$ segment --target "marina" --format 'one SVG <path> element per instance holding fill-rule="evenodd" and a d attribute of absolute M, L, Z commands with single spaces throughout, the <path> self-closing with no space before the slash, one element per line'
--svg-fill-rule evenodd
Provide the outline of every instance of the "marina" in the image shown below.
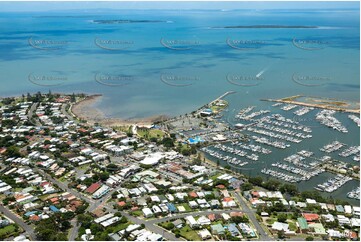
<path fill-rule="evenodd" d="M 287 171 L 291 173 L 296 174 L 301 176 L 301 180 L 308 180 L 315 176 L 316 176 L 325 171 L 324 169 L 316 169 L 311 171 L 305 170 L 285 164 L 278 162 L 274 163 L 271 164 L 271 165 L 280 169 L 283 170 Z"/>
<path fill-rule="evenodd" d="M 224 155 L 219 152 L 213 150 L 208 147 L 203 147 L 201 150 L 209 155 L 213 157 L 224 161 L 225 162 L 241 167 L 247 164 L 248 164 L 248 162 L 242 161 L 234 157 L 228 156 L 229 155 Z"/>
<path fill-rule="evenodd" d="M 277 178 L 283 180 L 287 182 L 294 183 L 302 181 L 303 180 L 299 177 L 291 175 L 289 175 L 285 173 L 270 169 L 264 168 L 261 171 L 261 173 Z"/>
<path fill-rule="evenodd" d="M 287 105 L 286 105 L 282 107 L 280 108 L 285 111 L 289 111 L 299 106 L 295 105 L 289 104 Z"/>
<path fill-rule="evenodd" d="M 333 116 L 334 115 L 336 111 L 332 110 L 322 110 L 316 114 L 316 120 L 317 120 L 322 124 L 328 127 L 343 133 L 347 133 L 348 131 L 346 127 L 342 125 L 342 124 L 338 119 Z"/>
<path fill-rule="evenodd" d="M 290 145 L 280 141 L 272 141 L 269 139 L 264 137 L 260 137 L 255 135 L 251 136 L 251 137 L 254 141 L 258 143 L 267 145 L 273 147 L 281 149 L 284 149 L 290 147 Z"/>
<path fill-rule="evenodd" d="M 261 153 L 266 155 L 272 153 L 272 151 L 270 149 L 264 148 L 260 146 L 251 144 L 247 145 L 248 144 L 242 144 L 244 143 L 241 142 L 237 143 L 238 146 L 246 150 L 250 150 L 254 152 Z"/>
<path fill-rule="evenodd" d="M 346 145 L 338 141 L 334 141 L 331 143 L 326 145 L 319 149 L 322 151 L 327 153 L 331 153 L 340 149 Z"/>
<path fill-rule="evenodd" d="M 360 126 L 360 118 L 358 116 L 351 114 L 352 115 L 348 115 L 348 119 L 349 118 L 358 125 L 359 128 Z"/>
<path fill-rule="evenodd" d="M 230 153 L 234 155 L 240 156 L 241 157 L 245 157 L 251 160 L 256 161 L 258 160 L 258 155 L 254 154 L 247 154 L 247 152 L 230 147 L 222 144 L 217 144 L 213 147 L 222 150 L 224 152 Z"/>
<path fill-rule="evenodd" d="M 321 191 L 327 192 L 329 193 L 333 192 L 338 189 L 346 183 L 352 180 L 352 178 L 339 174 L 333 178 L 330 179 L 323 183 L 316 186 L 315 189 Z"/>
<path fill-rule="evenodd" d="M 360 187 L 358 187 L 356 188 L 351 191 L 347 193 L 347 196 L 348 198 L 360 200 Z"/>
<path fill-rule="evenodd" d="M 287 112 L 279 113 L 284 104 L 275 102 L 270 109 L 264 107 L 259 109 L 255 106 L 247 106 L 243 108 L 235 115 L 231 107 L 224 110 L 222 119 L 218 121 L 226 126 L 220 130 L 215 124 L 214 132 L 204 130 L 200 132 L 194 129 L 186 132 L 199 135 L 204 140 L 211 143 L 201 150 L 210 158 L 224 166 L 228 165 L 237 172 L 243 171 L 251 176 L 257 175 L 266 176 L 303 186 L 315 187 L 319 192 L 327 194 L 332 193 L 347 198 L 347 192 L 342 193 L 340 187 L 343 186 L 342 181 L 338 181 L 338 174 L 344 175 L 347 170 L 351 169 L 350 160 L 359 160 L 359 146 L 348 146 L 349 142 L 342 139 L 333 141 L 325 144 L 312 142 L 321 134 L 328 132 L 338 133 L 338 130 L 330 129 L 325 125 L 317 125 L 316 113 L 322 112 L 326 117 L 337 118 L 338 125 L 344 122 L 352 123 L 347 114 L 339 114 L 331 110 L 317 109 L 313 118 L 301 119 L 296 119 L 292 115 L 301 116 L 306 115 L 317 108 L 285 105 Z M 223 137 L 222 143 L 213 143 L 219 137 Z M 324 183 L 328 184 L 333 188 L 323 189 Z M 338 157 L 349 158 L 348 161 L 338 159 Z M 349 188 L 355 182 L 350 182 L 345 188 Z M 352 177 L 348 176 L 344 180 L 348 181 Z M 306 126 L 304 120 L 312 125 Z M 213 116 L 206 119 L 212 120 Z M 352 178 L 358 179 L 353 174 Z M 352 129 L 358 128 L 354 125 Z M 328 154 L 322 156 L 323 152 Z M 295 150 L 290 154 L 291 149 Z M 230 129 L 225 128 L 230 125 Z"/>
<path fill-rule="evenodd" d="M 344 150 L 340 153 L 339 152 L 339 156 L 344 157 L 348 157 L 352 155 L 355 155 L 360 153 L 360 146 L 352 146 Z"/>
<path fill-rule="evenodd" d="M 312 110 L 314 110 L 314 108 L 312 107 L 303 107 L 299 109 L 294 112 L 294 114 L 298 116 L 302 116 L 308 113 Z"/>
<path fill-rule="evenodd" d="M 266 114 L 270 112 L 269 110 L 259 110 L 261 111 L 254 112 L 248 115 L 244 115 L 247 114 L 247 113 L 241 115 L 237 115 L 236 117 L 242 120 L 251 120 L 262 115 Z"/>

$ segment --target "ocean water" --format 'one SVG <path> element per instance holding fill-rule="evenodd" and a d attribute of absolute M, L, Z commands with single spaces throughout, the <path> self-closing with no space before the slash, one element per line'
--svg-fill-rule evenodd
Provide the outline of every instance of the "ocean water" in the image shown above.
<path fill-rule="evenodd" d="M 262 11 L 242 10 L 227 11 L 211 10 L 145 10 L 41 12 L 35 13 L 0 13 L 0 95 L 4 96 L 30 92 L 51 90 L 55 92 L 69 91 L 100 93 L 105 96 L 99 106 L 109 117 L 138 118 L 161 114 L 172 116 L 188 112 L 230 90 L 237 91 L 233 98 L 237 105 L 249 105 L 262 98 L 276 98 L 289 95 L 300 94 L 359 100 L 359 28 L 359 10 L 335 10 L 327 11 L 307 10 L 266 10 Z M 303 86 L 291 80 L 294 74 L 301 76 L 324 77 L 329 78 L 319 86 Z M 227 26 L 238 26 L 240 25 L 318 26 L 320 28 L 221 28 Z M 254 76 L 262 71 L 262 81 L 242 81 L 234 83 L 227 81 L 227 75 L 236 76 Z M 49 45 L 51 50 L 41 50 L 31 46 L 28 42 L 47 41 L 66 42 L 62 45 Z M 293 38 L 297 41 L 320 41 L 312 47 L 321 48 L 313 51 L 295 47 L 292 42 Z M 162 22 L 141 22 L 104 24 L 92 22 L 95 20 L 142 20 Z M 128 44 L 103 45 L 117 50 L 102 49 L 95 44 L 96 39 L 117 42 L 127 42 Z M 175 50 L 162 46 L 161 39 L 167 43 L 184 42 Z M 38 81 L 34 83 L 28 80 L 45 76 L 56 81 Z M 96 82 L 97 75 L 117 81 Z M 161 78 L 177 78 L 182 80 L 171 81 L 173 85 L 163 82 Z M 234 43 L 235 49 L 226 43 L 227 39 Z M 238 44 L 249 41 L 259 44 Z M 249 48 L 245 50 L 240 50 L 236 47 Z M 245 86 L 254 83 L 258 86 Z"/>
<path fill-rule="evenodd" d="M 330 10 L 234 10 L 227 11 L 215 10 L 103 10 L 18 13 L 0 13 L 0 96 L 8 96 L 37 91 L 99 93 L 103 95 L 102 101 L 95 105 L 108 116 L 129 119 L 160 115 L 176 116 L 194 110 L 228 91 L 237 92 L 226 97 L 230 104 L 223 118 L 231 124 L 237 123 L 233 116 L 242 108 L 255 105 L 259 109 L 274 109 L 269 102 L 259 101 L 264 98 L 278 98 L 299 94 L 357 101 L 360 99 L 360 41 L 359 10 L 334 9 Z M 300 149 L 309 149 L 317 153 L 318 148 L 336 139 L 351 145 L 359 145 L 359 128 L 344 114 L 337 115 L 349 129 L 349 134 L 342 134 L 323 127 L 315 128 L 313 134 L 314 138 L 303 142 L 283 151 L 275 152 L 263 162 L 278 161 Z M 341 198 L 358 183 L 352 182 L 332 195 Z M 325 174 L 306 184 L 300 184 L 301 189 L 309 187 L 327 179 L 329 175 Z M 264 164 L 249 164 L 249 173 L 256 174 Z M 304 116 L 309 118 L 315 115 L 314 111 Z M 224 28 L 228 26 L 244 26 L 241 28 Z M 270 29 L 261 25 L 279 26 Z M 113 20 L 131 20 L 120 22 Z M 350 158 L 344 161 L 353 162 Z"/>

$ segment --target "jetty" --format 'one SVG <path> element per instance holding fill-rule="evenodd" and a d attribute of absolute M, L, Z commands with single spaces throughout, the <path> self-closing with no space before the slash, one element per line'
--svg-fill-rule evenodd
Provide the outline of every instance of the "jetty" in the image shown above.
<path fill-rule="evenodd" d="M 235 93 L 237 92 L 235 91 L 228 91 L 226 92 L 214 100 L 209 103 L 209 105 L 211 105 L 216 102 L 222 99 L 228 95 Z"/>

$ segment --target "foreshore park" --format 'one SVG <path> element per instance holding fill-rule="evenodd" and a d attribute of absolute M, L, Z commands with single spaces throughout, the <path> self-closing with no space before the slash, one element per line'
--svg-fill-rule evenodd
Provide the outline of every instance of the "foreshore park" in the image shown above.
<path fill-rule="evenodd" d="M 193 112 L 170 118 L 164 116 L 135 120 L 109 119 L 92 105 L 101 95 L 43 93 L 27 94 L 17 97 L 0 98 L 0 239 L 20 241 L 47 240 L 78 241 L 133 240 L 141 241 L 222 240 L 258 240 L 262 241 L 287 240 L 359 240 L 360 218 L 360 206 L 356 205 L 360 198 L 360 188 L 356 186 L 344 192 L 347 200 L 331 195 L 349 183 L 359 180 L 360 145 L 344 143 L 336 140 L 308 149 L 297 150 L 291 147 L 312 141 L 315 125 L 328 128 L 329 132 L 348 133 L 349 129 L 336 115 L 341 113 L 356 126 L 360 126 L 360 103 L 326 98 L 298 96 L 261 100 L 280 112 L 248 106 L 238 111 L 234 118 L 238 121 L 233 126 L 222 118 L 229 105 L 225 99 L 231 90 Z M 317 113 L 311 125 L 284 117 L 282 113 L 292 113 L 298 118 L 312 111 Z M 267 157 L 289 149 L 295 153 L 274 161 Z M 328 174 L 327 179 L 320 178 L 318 184 L 308 185 L 306 190 L 300 189 L 299 184 L 306 184 L 322 174 Z M 258 174 L 249 175 L 250 167 L 257 167 Z"/>

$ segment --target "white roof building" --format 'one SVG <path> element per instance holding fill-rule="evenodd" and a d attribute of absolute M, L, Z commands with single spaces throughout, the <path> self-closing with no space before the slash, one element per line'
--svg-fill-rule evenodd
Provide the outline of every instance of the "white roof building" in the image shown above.
<path fill-rule="evenodd" d="M 145 217 L 148 218 L 153 216 L 153 213 L 151 209 L 146 207 L 147 208 L 143 208 L 142 211 Z"/>

